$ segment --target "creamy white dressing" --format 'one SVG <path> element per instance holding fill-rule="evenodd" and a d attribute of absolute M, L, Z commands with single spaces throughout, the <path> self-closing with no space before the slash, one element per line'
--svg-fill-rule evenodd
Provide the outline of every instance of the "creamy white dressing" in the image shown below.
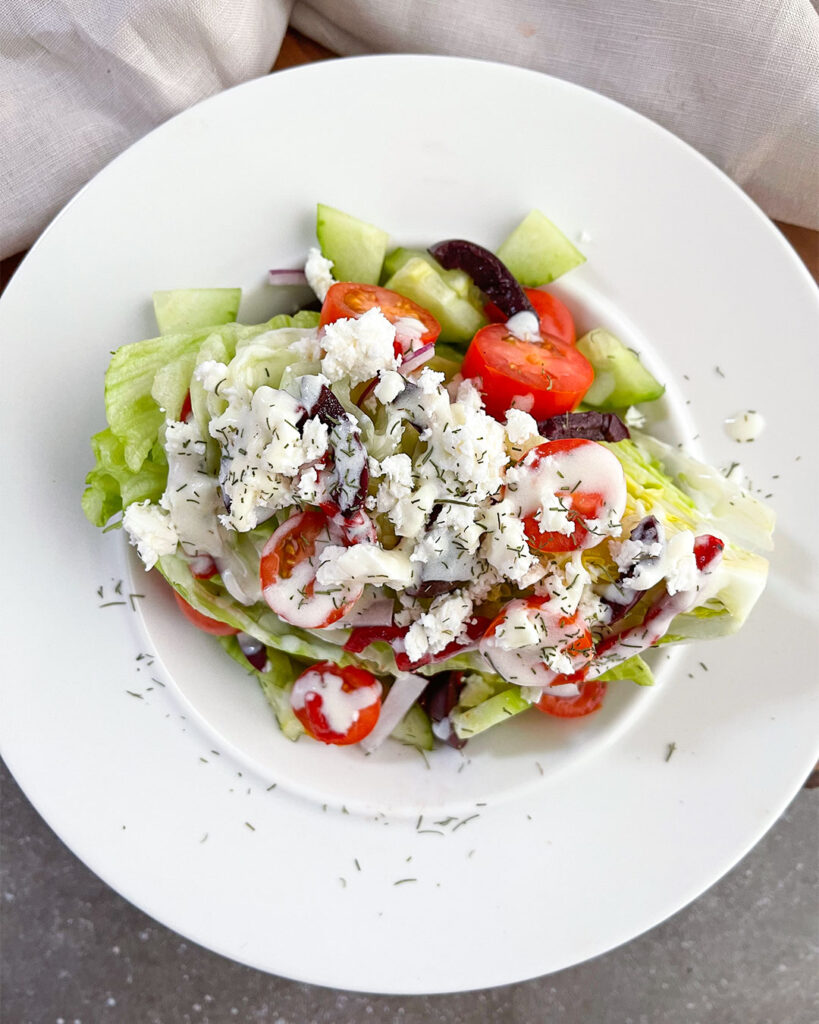
<path fill-rule="evenodd" d="M 739 443 L 746 443 L 756 441 L 765 428 L 765 420 L 762 414 L 754 410 L 744 410 L 726 418 L 724 424 L 726 432 L 733 440 Z"/>
<path fill-rule="evenodd" d="M 370 685 L 347 690 L 343 689 L 344 680 L 339 672 L 311 670 L 301 675 L 295 682 L 290 695 L 290 703 L 294 710 L 304 710 L 309 694 L 315 694 L 321 698 L 321 710 L 331 731 L 342 735 L 346 734 L 358 719 L 361 711 L 377 702 L 381 694 L 381 684 L 377 681 Z"/>
<path fill-rule="evenodd" d="M 520 340 L 540 342 L 542 339 L 541 337 L 538 318 L 536 314 L 526 309 L 515 314 L 507 320 L 505 325 L 508 332 Z"/>
<path fill-rule="evenodd" d="M 572 507 L 571 494 L 578 493 L 600 495 L 601 507 L 595 518 L 583 518 L 588 533 L 581 542 L 581 547 L 593 547 L 605 537 L 619 534 L 626 503 L 626 484 L 622 467 L 616 456 L 601 444 L 588 442 L 568 450 L 542 456 L 538 449 L 532 449 L 521 462 L 507 471 L 506 497 L 520 517 L 534 516 L 541 530 L 570 535 L 575 532 L 575 521 L 571 514 Z"/>
<path fill-rule="evenodd" d="M 479 649 L 497 672 L 510 682 L 523 686 L 540 688 L 561 696 L 572 696 L 578 693 L 577 684 L 570 682 L 554 682 L 557 677 L 571 675 L 585 666 L 593 653 L 586 645 L 577 643 L 586 637 L 587 631 L 581 616 L 567 617 L 550 601 L 538 607 L 529 601 L 519 599 L 509 603 L 493 634 L 480 642 Z M 580 646 L 583 650 L 572 650 L 574 645 Z"/>

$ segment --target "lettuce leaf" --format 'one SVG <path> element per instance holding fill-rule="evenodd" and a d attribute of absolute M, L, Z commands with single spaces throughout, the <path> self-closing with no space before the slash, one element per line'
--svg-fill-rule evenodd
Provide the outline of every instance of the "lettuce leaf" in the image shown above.
<path fill-rule="evenodd" d="M 102 527 L 132 502 L 158 499 L 164 490 L 167 477 L 167 468 L 159 434 L 167 418 L 178 418 L 189 389 L 195 416 L 206 437 L 210 413 L 204 396 L 191 379 L 195 366 L 205 358 L 228 361 L 244 346 L 263 335 L 286 328 L 301 330 L 316 327 L 319 314 L 304 310 L 293 316 L 279 315 L 260 325 L 228 324 L 166 335 L 123 346 L 115 352 L 105 378 L 106 414 L 109 426 L 91 439 L 96 466 L 88 474 L 82 504 L 86 516 L 94 525 Z M 288 362 L 279 355 L 279 376 Z M 274 352 L 277 346 L 268 342 L 265 351 Z M 289 331 L 283 340 L 293 340 Z M 257 372 L 264 373 L 264 367 L 260 365 Z"/>
<path fill-rule="evenodd" d="M 275 650 L 267 649 L 268 667 L 266 671 L 257 670 L 247 661 L 235 635 L 218 638 L 225 651 L 240 665 L 257 678 L 267 700 L 274 712 L 282 732 L 290 740 L 297 740 L 305 731 L 292 709 L 289 696 L 295 679 L 303 670 L 303 666 L 295 665 L 287 655 Z"/>

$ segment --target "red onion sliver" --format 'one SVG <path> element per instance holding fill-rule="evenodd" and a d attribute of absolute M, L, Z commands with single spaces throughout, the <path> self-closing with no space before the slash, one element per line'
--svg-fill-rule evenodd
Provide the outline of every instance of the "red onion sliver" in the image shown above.
<path fill-rule="evenodd" d="M 393 625 L 394 603 L 392 598 L 386 598 L 376 598 L 365 605 L 366 598 L 362 598 L 345 616 L 334 624 L 335 628 L 376 627 Z"/>
<path fill-rule="evenodd" d="M 365 402 L 372 394 L 379 381 L 379 377 L 374 377 L 367 385 L 359 397 L 357 404 L 359 408 L 362 408 Z"/>
<path fill-rule="evenodd" d="M 360 741 L 359 745 L 368 753 L 372 753 L 389 736 L 423 691 L 429 680 L 424 677 L 409 673 L 404 673 L 397 676 L 382 706 L 378 721 L 372 731 Z"/>
<path fill-rule="evenodd" d="M 435 353 L 435 346 L 433 342 L 430 342 L 415 351 L 405 355 L 399 369 L 400 372 L 405 375 L 413 372 L 418 369 L 431 359 Z"/>
<path fill-rule="evenodd" d="M 268 271 L 268 280 L 270 284 L 282 286 L 307 286 L 308 284 L 306 276 L 303 270 L 291 269 L 272 269 Z"/>

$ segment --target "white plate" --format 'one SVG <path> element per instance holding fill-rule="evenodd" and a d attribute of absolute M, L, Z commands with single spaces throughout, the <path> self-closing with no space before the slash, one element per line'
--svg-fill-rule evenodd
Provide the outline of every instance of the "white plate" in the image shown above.
<path fill-rule="evenodd" d="M 776 819 L 805 776 L 815 755 L 815 535 L 817 459 L 812 347 L 819 332 L 817 294 L 797 258 L 749 200 L 704 159 L 646 119 L 581 88 L 513 67 L 431 57 L 379 57 L 313 65 L 264 78 L 218 96 L 165 124 L 112 163 L 71 203 L 28 256 L 0 303 L 5 474 L 3 754 L 33 803 L 67 844 L 110 885 L 157 919 L 205 946 L 270 972 L 347 989 L 410 993 L 451 991 L 508 983 L 566 967 L 626 941 L 677 910 L 727 871 Z M 416 753 L 396 746 L 371 757 L 282 739 L 253 681 L 174 614 L 166 595 L 131 564 L 121 533 L 102 535 L 84 521 L 79 506 L 90 435 L 103 425 L 102 376 L 111 348 L 151 333 L 150 294 L 154 288 L 240 284 L 246 291 L 242 319 L 262 319 L 273 307 L 265 269 L 298 261 L 311 241 L 315 201 L 326 201 L 390 229 L 396 240 L 419 243 L 456 235 L 495 245 L 531 206 L 543 208 L 572 238 L 585 231 L 588 263 L 558 287 L 585 326 L 602 321 L 640 348 L 670 386 L 661 431 L 701 448 L 718 465 L 739 457 L 781 516 L 771 582 L 748 627 L 739 637 L 662 656 L 655 690 L 617 689 L 602 714 L 586 723 L 554 723 L 534 714 L 472 742 L 464 759 L 450 750 L 434 754 L 428 769 Z M 769 422 L 759 442 L 739 448 L 722 430 L 723 417 L 750 406 Z"/>

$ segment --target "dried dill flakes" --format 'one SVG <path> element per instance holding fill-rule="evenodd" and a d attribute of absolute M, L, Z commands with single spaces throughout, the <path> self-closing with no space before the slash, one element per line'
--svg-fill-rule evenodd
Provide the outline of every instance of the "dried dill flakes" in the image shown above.
<path fill-rule="evenodd" d="M 255 832 L 256 830 L 254 826 L 250 823 L 250 822 L 246 821 L 244 823 L 246 827 L 250 830 Z"/>
<path fill-rule="evenodd" d="M 142 694 L 132 691 L 128 690 L 124 691 L 131 696 L 138 699 L 144 699 Z"/>
<path fill-rule="evenodd" d="M 677 748 L 676 743 L 672 741 L 668 744 L 667 748 L 667 752 L 665 758 L 664 757 L 665 762 L 671 761 L 670 760 Z"/>
<path fill-rule="evenodd" d="M 356 870 L 360 872 L 362 870 L 359 862 L 357 858 L 354 858 L 354 863 Z"/>
<path fill-rule="evenodd" d="M 393 886 L 397 886 L 402 885 L 408 883 L 414 883 L 419 880 L 416 878 L 404 878 L 398 880 L 393 883 Z"/>
<path fill-rule="evenodd" d="M 452 829 L 453 833 L 463 826 L 474 820 L 480 816 L 480 814 L 476 813 L 463 819 L 456 824 Z"/>
<path fill-rule="evenodd" d="M 207 841 L 209 834 L 209 833 L 205 832 L 199 842 L 201 844 Z"/>

